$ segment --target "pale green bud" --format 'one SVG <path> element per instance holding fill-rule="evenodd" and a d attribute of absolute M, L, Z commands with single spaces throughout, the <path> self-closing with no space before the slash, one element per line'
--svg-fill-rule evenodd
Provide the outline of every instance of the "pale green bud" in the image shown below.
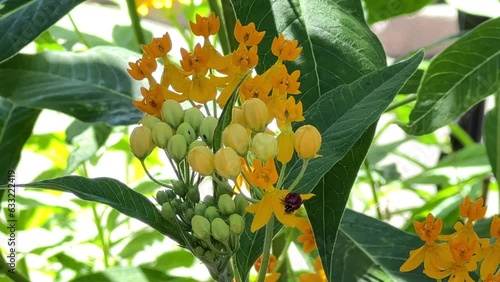
<path fill-rule="evenodd" d="M 278 147 L 276 138 L 272 135 L 264 133 L 258 133 L 253 137 L 252 146 L 252 150 L 258 159 L 265 163 L 269 158 L 273 158 L 277 155 Z"/>
<path fill-rule="evenodd" d="M 216 207 L 214 206 L 210 206 L 205 210 L 204 217 L 206 218 L 210 221 L 212 221 L 217 218 L 220 218 L 220 213 Z"/>
<path fill-rule="evenodd" d="M 189 144 L 188 148 L 188 152 L 190 152 L 193 148 L 198 147 L 207 147 L 207 145 L 204 141 L 200 140 L 196 140 L 194 141 L 190 144 Z"/>
<path fill-rule="evenodd" d="M 193 203 L 198 203 L 200 200 L 200 194 L 197 188 L 193 187 L 189 189 L 187 193 L 187 198 Z"/>
<path fill-rule="evenodd" d="M 186 140 L 182 135 L 176 134 L 169 140 L 167 148 L 168 155 L 175 161 L 178 163 L 179 162 L 185 158 L 187 151 L 187 144 Z"/>
<path fill-rule="evenodd" d="M 168 193 L 167 190 L 159 190 L 156 195 L 156 200 L 159 205 L 163 205 L 163 203 L 168 202 L 172 199 Z"/>
<path fill-rule="evenodd" d="M 177 199 L 174 199 L 169 202 L 172 209 L 175 214 L 179 213 L 180 209 L 180 205 Z"/>
<path fill-rule="evenodd" d="M 171 127 L 167 124 L 163 122 L 159 122 L 154 125 L 152 133 L 153 140 L 154 144 L 160 148 L 164 149 L 168 146 L 168 142 L 173 135 L 173 131 Z"/>
<path fill-rule="evenodd" d="M 181 197 L 185 197 L 188 190 L 188 188 L 186 184 L 182 181 L 178 180 L 174 181 L 172 181 L 173 189 L 174 192 Z"/>
<path fill-rule="evenodd" d="M 210 262 L 214 262 L 216 257 L 216 256 L 214 252 L 210 250 L 207 250 L 204 254 L 203 258 L 208 261 Z"/>
<path fill-rule="evenodd" d="M 219 218 L 215 218 L 211 223 L 211 229 L 213 238 L 223 243 L 228 241 L 229 240 L 230 232 L 229 226 L 225 223 L 223 219 Z"/>
<path fill-rule="evenodd" d="M 249 145 L 249 138 L 246 127 L 236 123 L 228 125 L 223 131 L 222 136 L 223 143 L 226 147 L 230 147 L 234 149 L 240 156 L 246 155 Z"/>
<path fill-rule="evenodd" d="M 191 208 L 189 208 L 184 211 L 184 217 L 187 221 L 191 221 L 195 214 L 194 210 Z"/>
<path fill-rule="evenodd" d="M 170 202 L 166 202 L 162 205 L 162 209 L 161 213 L 164 218 L 168 221 L 172 223 L 175 222 L 176 218 L 176 215 L 174 210 L 172 207 Z"/>
<path fill-rule="evenodd" d="M 229 224 L 230 230 L 233 234 L 237 235 L 241 235 L 243 232 L 245 228 L 245 222 L 243 217 L 238 214 L 233 214 L 229 216 Z"/>
<path fill-rule="evenodd" d="M 194 210 L 196 215 L 200 215 L 203 216 L 207 208 L 207 205 L 203 203 L 197 203 Z"/>
<path fill-rule="evenodd" d="M 161 114 L 163 121 L 170 125 L 171 127 L 175 129 L 182 123 L 184 115 L 184 111 L 178 101 L 173 100 L 169 99 L 164 101 L 163 106 L 162 104 Z"/>
<path fill-rule="evenodd" d="M 218 202 L 218 207 L 222 214 L 225 215 L 230 215 L 234 213 L 235 211 L 235 204 L 232 198 L 228 194 L 224 194 L 220 196 Z"/>
<path fill-rule="evenodd" d="M 221 183 L 218 183 L 216 187 L 217 189 L 217 195 L 221 196 L 219 195 L 227 194 L 231 196 L 234 192 L 232 186 L 227 182 L 225 181 Z"/>
<path fill-rule="evenodd" d="M 235 205 L 235 209 L 236 213 L 242 216 L 245 214 L 246 210 L 245 210 L 248 205 L 248 201 L 240 194 L 237 194 L 234 199 Z"/>
<path fill-rule="evenodd" d="M 216 199 L 211 195 L 206 195 L 204 198 L 203 203 L 204 203 L 208 206 L 215 206 L 216 204 Z"/>
<path fill-rule="evenodd" d="M 130 146 L 131 150 L 135 157 L 139 159 L 139 160 L 143 160 L 152 152 L 155 147 L 154 142 L 153 144 L 152 134 L 151 130 L 147 127 L 143 126 L 138 127 L 134 128 L 130 136 Z"/>
<path fill-rule="evenodd" d="M 201 137 L 203 141 L 205 141 L 207 145 L 211 147 L 212 146 L 214 133 L 218 123 L 217 119 L 211 116 L 209 116 L 204 118 L 200 125 L 200 137 Z"/>
<path fill-rule="evenodd" d="M 156 124 L 156 123 L 161 122 L 161 120 L 155 116 L 147 115 L 140 121 L 141 124 L 147 127 L 151 130 L 153 130 L 153 129 Z"/>
<path fill-rule="evenodd" d="M 219 175 L 227 179 L 234 179 L 240 174 L 242 166 L 241 158 L 233 149 L 229 147 L 219 149 L 214 156 L 214 161 L 215 169 Z"/>
<path fill-rule="evenodd" d="M 205 252 L 205 249 L 201 246 L 197 246 L 194 250 L 194 254 L 198 257 L 203 257 Z"/>
<path fill-rule="evenodd" d="M 205 217 L 198 215 L 194 215 L 191 220 L 191 224 L 194 236 L 199 239 L 204 240 L 206 240 L 210 238 L 210 227 L 211 227 L 210 223 Z"/>
<path fill-rule="evenodd" d="M 200 127 L 200 126 L 203 119 L 205 118 L 202 112 L 196 107 L 192 107 L 192 108 L 185 110 L 184 118 L 184 122 L 189 123 L 198 135 Z"/>
<path fill-rule="evenodd" d="M 190 144 L 194 141 L 196 140 L 197 136 L 195 131 L 189 123 L 184 122 L 182 123 L 181 123 L 177 129 L 176 135 L 177 134 L 179 134 L 184 136 L 188 144 Z"/>

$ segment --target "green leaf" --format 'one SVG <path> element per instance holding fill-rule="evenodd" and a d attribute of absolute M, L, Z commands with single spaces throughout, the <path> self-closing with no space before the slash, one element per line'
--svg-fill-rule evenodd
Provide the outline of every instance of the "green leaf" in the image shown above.
<path fill-rule="evenodd" d="M 90 274 L 83 276 L 77 277 L 69 282 L 93 282 L 97 281 L 102 282 L 155 282 L 160 281 L 183 282 L 197 282 L 193 278 L 178 277 L 167 275 L 165 272 L 153 269 L 142 267 L 113 267 L 100 272 Z"/>
<path fill-rule="evenodd" d="M 150 263 L 145 264 L 140 266 L 148 267 L 165 271 L 168 270 L 172 270 L 176 268 L 183 267 L 189 268 L 193 266 L 196 261 L 194 255 L 190 252 L 184 249 L 179 249 L 177 250 L 171 251 L 163 254 L 156 258 Z"/>
<path fill-rule="evenodd" d="M 181 245 L 184 245 L 183 241 L 175 226 L 170 223 L 163 218 L 160 212 L 151 201 L 141 194 L 136 192 L 117 180 L 110 178 L 100 178 L 90 179 L 78 176 L 67 176 L 59 178 L 47 180 L 26 184 L 20 184 L 19 187 L 28 187 L 49 189 L 72 193 L 81 199 L 106 204 L 116 209 L 126 215 L 135 218 L 152 227 L 161 233 L 169 237 Z"/>
<path fill-rule="evenodd" d="M 132 51 L 137 50 L 141 50 L 141 46 L 137 42 L 132 27 L 129 25 L 123 26 L 125 25 L 114 25 L 112 32 L 112 37 L 114 42 L 118 45 Z M 146 42 L 151 42 L 154 34 L 150 31 L 143 29 L 143 32 Z"/>
<path fill-rule="evenodd" d="M 68 175 L 72 173 L 80 165 L 94 156 L 97 152 L 105 143 L 111 132 L 112 128 L 103 123 L 88 124 L 75 120 L 66 131 L 73 130 L 74 127 L 79 127 L 83 130 L 80 134 L 72 137 L 68 142 L 77 147 L 69 154 L 68 165 L 65 174 Z"/>
<path fill-rule="evenodd" d="M 500 17 L 483 23 L 440 53 L 433 59 L 424 75 L 418 91 L 416 104 L 410 115 L 409 124 L 400 126 L 408 133 L 414 135 L 422 135 L 433 131 L 452 122 L 478 102 L 497 91 L 500 87 L 500 48 Z"/>
<path fill-rule="evenodd" d="M 18 6 L 5 16 L 0 16 L 0 29 L 2 32 L 0 35 L 0 63 L 1 63 L 17 53 L 24 47 L 35 39 L 39 35 L 64 16 L 70 11 L 85 0 L 64 0 L 60 1 L 44 0 L 38 0 L 36 1 L 30 1 L 26 4 Z M 3 14 L 3 9 L 0 9 L 0 14 Z M 13 1 L 6 1 L 8 3 Z"/>
<path fill-rule="evenodd" d="M 375 123 L 407 80 L 415 71 L 423 57 L 423 52 L 419 52 L 408 60 L 399 63 L 370 73 L 349 84 L 341 86 L 324 94 L 305 113 L 306 123 L 314 124 L 322 134 L 323 142 L 319 154 L 323 156 L 310 161 L 305 173 L 296 189 L 297 193 L 307 193 L 311 191 L 325 174 L 340 160 L 347 154 L 353 145 L 371 125 Z M 290 175 L 294 176 L 298 175 L 303 163 L 299 161 L 292 165 Z M 289 186 L 295 180 L 290 177 L 285 180 L 285 187 Z"/>
<path fill-rule="evenodd" d="M 85 122 L 105 122 L 111 125 L 126 125 L 136 123 L 144 115 L 136 109 L 131 102 L 133 98 L 133 93 L 139 93 L 141 84 L 131 78 L 127 71 L 127 63 L 136 59 L 140 55 L 118 47 L 99 46 L 83 53 L 59 52 L 51 51 L 35 55 L 19 55 L 0 65 L 0 95 L 17 105 L 41 109 L 45 108 L 63 112 Z"/>
<path fill-rule="evenodd" d="M 399 271 L 400 266 L 408 259 L 410 251 L 420 247 L 425 243 L 418 237 L 404 232 L 390 225 L 351 210 L 347 209 L 342 220 L 341 226 L 335 249 L 335 255 L 329 266 L 333 269 L 329 281 L 413 281 L 418 282 L 431 281 L 435 281 L 424 274 L 419 269 L 405 273 Z M 324 267 L 328 265 L 323 262 Z"/>
<path fill-rule="evenodd" d="M 364 0 L 365 5 L 364 5 L 367 16 L 367 20 L 368 24 L 372 24 L 376 22 L 392 18 L 398 16 L 415 12 L 435 1 L 433 0 L 369 0 Z"/>
<path fill-rule="evenodd" d="M 15 170 L 18 164 L 23 146 L 31 135 L 34 126 L 40 112 L 39 110 L 18 106 L 6 99 L 0 97 L 0 151 L 2 155 L 2 160 L 0 163 L 0 171 L 6 173 L 10 170 Z M 7 183 L 7 178 L 3 177 L 0 181 L 0 185 Z M 0 190 L 0 200 L 3 193 L 4 190 Z"/>
<path fill-rule="evenodd" d="M 498 127 L 498 122 L 500 118 L 499 113 L 496 107 L 487 113 L 484 125 L 484 142 L 489 162 L 491 166 L 495 179 L 500 179 L 498 173 L 497 169 L 499 169 L 499 164 L 500 158 L 498 157 L 498 153 L 497 147 L 500 143 L 498 141 L 499 139 L 497 135 L 499 134 L 497 127 Z"/>
<path fill-rule="evenodd" d="M 119 254 L 119 257 L 126 259 L 133 259 L 138 252 L 144 251 L 147 247 L 151 247 L 154 243 L 162 240 L 163 236 L 156 232 L 151 232 L 151 230 L 143 230 L 139 232 L 135 232 L 130 240 L 123 248 Z"/>

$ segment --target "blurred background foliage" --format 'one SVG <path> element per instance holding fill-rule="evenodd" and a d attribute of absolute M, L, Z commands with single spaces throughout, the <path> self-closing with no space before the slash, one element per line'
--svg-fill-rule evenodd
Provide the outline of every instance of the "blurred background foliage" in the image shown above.
<path fill-rule="evenodd" d="M 177 247 L 175 243 L 149 227 L 106 206 L 81 200 L 70 194 L 47 190 L 23 189 L 18 191 L 17 202 L 19 211 L 18 240 L 20 248 L 17 269 L 32 281 L 210 281 L 208 272 L 189 252 Z M 429 212 L 444 219 L 444 225 L 450 229 L 459 218 L 458 205 L 466 195 L 485 198 L 489 207 L 489 214 L 498 213 L 498 184 L 493 179 L 485 144 L 456 123 L 422 136 L 407 135 L 397 124 L 406 122 L 415 103 L 405 103 L 414 98 L 422 77 L 420 70 L 410 79 L 392 105 L 404 104 L 388 109 L 379 122 L 374 142 L 352 190 L 348 207 L 388 222 L 407 232 L 414 232 L 412 220 L 422 220 Z M 16 170 L 18 183 L 25 183 L 72 174 L 90 177 L 112 177 L 127 183 L 135 190 L 151 198 L 158 188 L 146 176 L 139 162 L 129 151 L 129 126 L 111 126 L 101 123 L 86 123 L 59 112 L 45 110 L 29 113 L 24 117 L 37 119 L 33 130 L 22 150 L 20 162 Z M 137 53 L 141 49 L 132 27 L 125 1 L 102 1 L 83 2 L 36 38 L 33 42 L 23 49 L 23 53 L 38 53 L 48 50 L 78 52 L 101 45 L 121 46 Z M 211 7 L 207 1 L 158 1 L 136 0 L 143 17 L 142 22 L 146 42 L 169 31 L 173 39 L 173 50 L 193 45 L 194 39 L 188 29 L 188 21 L 193 20 L 196 13 L 207 15 Z M 369 24 L 416 12 L 428 5 L 436 5 L 435 1 L 397 1 L 401 6 L 397 9 L 391 9 L 394 0 L 364 0 L 365 17 Z M 450 0 L 449 4 L 466 14 L 478 17 L 498 17 L 498 1 L 486 1 L 470 6 L 470 1 Z M 146 160 L 152 174 L 163 181 L 167 181 L 171 172 L 164 170 L 162 156 L 155 154 Z M 17 10 L 38 1 L 8 1 L 0 1 L 0 23 Z M 312 268 L 312 262 L 299 260 L 292 266 L 299 271 Z M 496 130 L 497 124 L 487 119 L 486 130 Z M 488 233 L 488 223 L 478 225 L 479 232 Z M 5 225 L 0 225 L 4 239 L 8 232 Z M 430 47 L 450 42 L 449 37 Z M 159 10 L 152 3 L 165 2 Z M 427 67 L 428 61 L 420 65 L 422 71 Z M 481 120 L 473 126 L 483 127 Z M 11 281 L 6 277 L 0 277 L 0 281 Z M 460 145 L 453 146 L 452 138 Z M 459 33 L 451 38 L 463 36 Z"/>

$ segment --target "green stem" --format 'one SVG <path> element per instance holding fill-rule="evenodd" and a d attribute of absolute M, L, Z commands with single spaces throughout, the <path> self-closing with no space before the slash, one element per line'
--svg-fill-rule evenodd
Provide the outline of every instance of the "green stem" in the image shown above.
<path fill-rule="evenodd" d="M 382 219 L 382 214 L 380 209 L 378 197 L 376 189 L 377 187 L 376 188 L 377 185 L 372 177 L 369 165 L 369 163 L 365 159 L 364 165 L 369 183 L 370 183 L 371 189 L 373 196 L 376 208 L 377 214 L 378 219 Z"/>
<path fill-rule="evenodd" d="M 416 94 L 408 94 L 407 97 L 399 101 L 393 103 L 388 106 L 384 113 L 390 112 L 391 111 L 399 107 L 407 104 L 416 100 L 417 96 Z"/>
<path fill-rule="evenodd" d="M 224 15 L 220 6 L 219 5 L 219 1 L 215 0 L 208 0 L 209 6 L 211 10 L 215 13 L 215 15 L 219 17 L 221 25 L 218 33 L 219 41 L 220 41 L 223 52 L 225 55 L 229 54 L 231 49 L 230 47 L 228 34 L 227 27 Z"/>
<path fill-rule="evenodd" d="M 109 249 L 105 239 L 104 231 L 100 223 L 102 221 L 101 220 L 98 213 L 97 214 L 96 204 L 92 203 L 92 210 L 95 224 L 98 231 L 98 234 L 101 242 L 102 252 L 103 250 L 104 261 L 105 267 L 108 268 L 110 267 L 108 253 L 109 255 Z"/>
<path fill-rule="evenodd" d="M 12 272 L 9 272 L 9 270 L 7 267 L 7 263 L 5 259 L 4 260 L 4 256 L 0 251 L 0 273 L 3 273 L 13 281 L 18 282 L 27 282 L 31 281 L 29 280 L 22 275 L 16 270 Z"/>
<path fill-rule="evenodd" d="M 178 179 L 178 180 L 182 180 L 182 178 L 179 172 L 176 167 L 176 166 L 172 160 L 169 156 L 166 150 L 164 148 L 164 151 L 170 163 L 172 168 L 176 174 L 176 175 Z"/>
<path fill-rule="evenodd" d="M 270 253 L 273 236 L 274 222 L 274 215 L 272 215 L 266 226 L 264 242 L 263 251 L 263 257 L 260 270 L 258 276 L 258 282 L 264 282 L 266 275 L 270 257 Z"/>
<path fill-rule="evenodd" d="M 136 0 L 126 0 L 129 16 L 131 20 L 132 26 L 136 40 L 136 41 L 139 45 L 143 45 L 147 43 L 146 42 L 145 38 L 138 13 L 137 14 Z M 142 53 L 142 50 L 140 46 L 139 48 L 139 52 Z"/>
<path fill-rule="evenodd" d="M 77 35 L 83 44 L 88 48 L 92 48 L 91 44 L 87 41 L 83 35 L 79 30 L 72 17 L 68 12 L 68 17 Z"/>
<path fill-rule="evenodd" d="M 470 145 L 473 145 L 475 142 L 470 136 L 460 125 L 453 123 L 449 124 L 449 125 L 451 132 L 458 140 L 464 147 L 466 147 Z"/>
<path fill-rule="evenodd" d="M 286 165 L 288 164 L 284 163 L 286 164 L 282 164 L 282 166 L 280 170 L 279 178 L 277 183 L 276 188 L 279 189 L 282 187 L 285 177 L 286 169 Z"/>
<path fill-rule="evenodd" d="M 169 188 L 173 188 L 173 186 L 159 181 L 151 175 L 146 166 L 144 160 L 141 160 L 141 164 L 144 170 L 150 179 L 155 183 L 161 186 Z"/>
<path fill-rule="evenodd" d="M 496 117 L 496 122 L 497 126 L 496 135 L 496 168 L 496 172 L 495 176 L 499 178 L 500 178 L 500 132 L 500 128 L 498 128 L 500 124 L 500 91 L 495 92 L 495 97 Z M 500 204 L 500 189 L 499 191 L 499 206 Z M 497 183 L 499 183 L 499 179 L 496 179 Z"/>
<path fill-rule="evenodd" d="M 298 176 L 297 177 L 288 189 L 289 192 L 292 192 L 295 187 L 300 181 L 304 174 L 308 164 L 309 160 L 310 159 L 303 159 L 303 164 Z"/>

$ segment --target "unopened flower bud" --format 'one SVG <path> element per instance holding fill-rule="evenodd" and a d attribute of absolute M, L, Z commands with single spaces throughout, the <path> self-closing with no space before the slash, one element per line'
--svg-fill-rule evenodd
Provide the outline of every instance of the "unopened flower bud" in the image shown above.
<path fill-rule="evenodd" d="M 267 107 L 265 103 L 261 100 L 257 98 L 252 98 L 245 101 L 242 106 L 244 120 L 246 125 L 250 129 L 255 132 L 262 132 L 266 127 L 269 121 L 269 116 Z"/>
<path fill-rule="evenodd" d="M 182 123 L 184 115 L 184 111 L 178 101 L 173 100 L 169 99 L 164 101 L 163 106 L 162 104 L 161 114 L 163 121 L 170 125 L 171 127 L 175 129 Z"/>
<path fill-rule="evenodd" d="M 180 205 L 177 198 L 175 198 L 169 202 L 172 209 L 175 214 L 178 214 L 180 211 Z"/>
<path fill-rule="evenodd" d="M 222 214 L 225 215 L 230 215 L 234 213 L 235 211 L 235 204 L 233 200 L 230 195 L 226 194 L 224 194 L 220 196 L 218 202 L 218 207 Z"/>
<path fill-rule="evenodd" d="M 173 190 L 178 196 L 182 197 L 186 196 L 186 195 L 188 188 L 186 184 L 183 181 L 179 180 L 175 180 L 177 181 L 172 181 L 173 189 Z"/>
<path fill-rule="evenodd" d="M 168 156 L 178 163 L 179 162 L 186 156 L 187 150 L 187 144 L 186 139 L 181 135 L 177 134 L 170 138 L 167 147 Z"/>
<path fill-rule="evenodd" d="M 179 134 L 185 137 L 187 144 L 191 144 L 192 142 L 196 140 L 197 136 L 195 131 L 189 123 L 184 122 L 182 123 L 181 123 L 177 129 L 176 135 L 177 134 Z"/>
<path fill-rule="evenodd" d="M 295 150 L 300 158 L 305 159 L 309 159 L 319 157 L 318 152 L 321 146 L 322 138 L 320 133 L 317 128 L 311 125 L 306 125 L 299 127 L 295 133 Z"/>
<path fill-rule="evenodd" d="M 218 183 L 216 187 L 217 195 L 220 195 L 227 194 L 231 196 L 233 193 L 233 189 L 231 185 L 226 181 L 220 181 L 222 182 Z"/>
<path fill-rule="evenodd" d="M 203 203 L 204 203 L 208 206 L 215 206 L 216 204 L 216 199 L 211 195 L 206 195 L 204 198 Z"/>
<path fill-rule="evenodd" d="M 197 188 L 193 187 L 189 189 L 187 193 L 187 198 L 193 203 L 198 203 L 200 200 L 200 194 Z"/>
<path fill-rule="evenodd" d="M 243 195 L 239 194 L 237 194 L 234 199 L 235 205 L 235 209 L 236 213 L 242 216 L 246 213 L 246 210 L 245 210 L 248 205 L 248 201 L 245 199 Z"/>
<path fill-rule="evenodd" d="M 167 191 L 169 190 L 159 190 L 156 195 L 156 200 L 159 205 L 163 205 L 163 203 L 168 202 L 172 199 Z"/>
<path fill-rule="evenodd" d="M 195 214 L 194 210 L 191 208 L 189 208 L 184 211 L 184 217 L 186 220 L 187 221 L 191 221 Z"/>
<path fill-rule="evenodd" d="M 184 122 L 189 123 L 198 135 L 199 130 L 202 120 L 205 118 L 202 112 L 196 107 L 192 107 L 192 108 L 185 110 L 184 118 Z"/>
<path fill-rule="evenodd" d="M 194 250 L 194 254 L 198 257 L 203 257 L 204 253 L 205 253 L 205 249 L 201 246 L 197 246 Z"/>
<path fill-rule="evenodd" d="M 232 112 L 232 117 L 231 124 L 239 124 L 245 127 L 246 127 L 246 125 L 243 114 L 243 111 L 241 107 L 233 107 Z"/>
<path fill-rule="evenodd" d="M 172 223 L 173 221 L 174 223 L 176 219 L 176 215 L 169 201 L 162 204 L 162 209 L 161 213 L 164 218 L 168 221 Z"/>
<path fill-rule="evenodd" d="M 205 143 L 209 146 L 212 146 L 214 133 L 218 123 L 217 119 L 211 116 L 209 116 L 204 118 L 200 125 L 200 136 Z"/>
<path fill-rule="evenodd" d="M 219 149 L 215 154 L 214 159 L 215 168 L 218 174 L 222 176 L 227 179 L 234 179 L 240 174 L 242 166 L 240 157 L 238 155 L 233 149 L 229 147 Z"/>
<path fill-rule="evenodd" d="M 155 147 L 154 142 L 153 144 L 152 134 L 151 130 L 147 127 L 143 126 L 138 127 L 134 128 L 130 136 L 130 144 L 131 150 L 135 157 L 139 159 L 139 160 L 143 160 L 152 152 Z"/>
<path fill-rule="evenodd" d="M 163 122 L 159 122 L 154 125 L 152 132 L 152 135 L 154 144 L 160 148 L 164 149 L 167 148 L 168 142 L 173 135 L 173 131 L 169 125 Z"/>
<path fill-rule="evenodd" d="M 247 131 L 245 127 L 239 124 L 230 124 L 223 130 L 222 137 L 223 143 L 226 147 L 230 147 L 234 149 L 240 156 L 244 156 L 247 153 L 249 144 L 249 137 Z"/>
<path fill-rule="evenodd" d="M 207 208 L 207 205 L 203 203 L 197 203 L 194 210 L 196 215 L 200 215 L 203 216 Z"/>
<path fill-rule="evenodd" d="M 188 148 L 188 152 L 189 152 L 195 147 L 201 146 L 202 147 L 206 147 L 207 145 L 204 141 L 200 140 L 196 140 L 194 141 L 190 144 L 189 144 Z"/>
<path fill-rule="evenodd" d="M 285 164 L 289 162 L 293 156 L 294 150 L 294 135 L 293 131 L 285 131 L 280 133 L 277 138 L 278 152 L 276 157 L 278 161 L 282 163 L 283 164 Z"/>
<path fill-rule="evenodd" d="M 210 237 L 210 230 L 211 226 L 209 221 L 204 217 L 199 215 L 194 215 L 191 220 L 191 224 L 194 236 L 199 239 L 204 240 L 208 240 Z"/>
<path fill-rule="evenodd" d="M 252 150 L 258 159 L 265 163 L 269 158 L 274 158 L 277 154 L 278 150 L 278 146 L 276 138 L 272 135 L 264 133 L 258 133 L 253 137 L 252 144 Z"/>
<path fill-rule="evenodd" d="M 229 216 L 229 222 L 230 230 L 233 234 L 237 235 L 241 235 L 243 232 L 245 228 L 245 222 L 242 216 L 238 214 L 233 214 Z"/>
<path fill-rule="evenodd" d="M 215 170 L 214 161 L 214 155 L 212 151 L 207 147 L 198 146 L 189 151 L 188 158 L 188 162 L 192 169 L 198 173 L 203 176 L 208 176 L 212 174 Z"/>
<path fill-rule="evenodd" d="M 161 120 L 155 116 L 147 115 L 140 121 L 141 124 L 147 127 L 151 130 L 153 130 L 153 129 L 156 124 L 156 123 L 161 122 Z"/>
<path fill-rule="evenodd" d="M 228 225 L 226 224 L 222 218 L 215 218 L 211 223 L 211 228 L 212 234 L 214 238 L 215 239 L 221 242 L 227 242 L 229 238 L 230 234 L 230 230 Z"/>
<path fill-rule="evenodd" d="M 206 218 L 210 221 L 212 221 L 217 218 L 220 218 L 220 213 L 216 207 L 214 206 L 210 206 L 205 210 L 204 217 Z"/>
<path fill-rule="evenodd" d="M 216 257 L 215 253 L 213 251 L 209 250 L 207 250 L 204 254 L 203 258 L 209 262 L 214 262 Z"/>

